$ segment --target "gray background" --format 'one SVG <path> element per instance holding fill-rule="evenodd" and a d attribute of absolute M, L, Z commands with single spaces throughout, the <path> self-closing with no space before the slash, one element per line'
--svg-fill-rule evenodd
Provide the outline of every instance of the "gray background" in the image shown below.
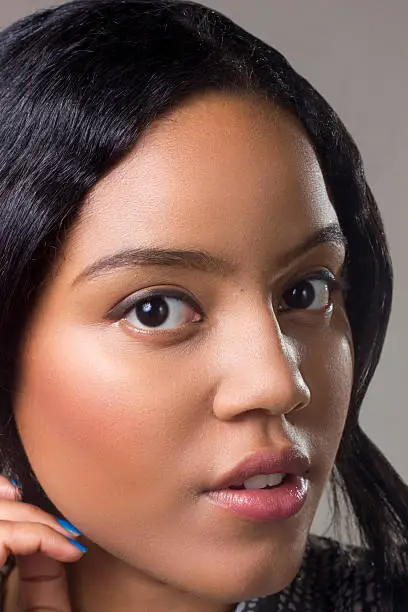
<path fill-rule="evenodd" d="M 382 212 L 394 262 L 396 281 L 393 312 L 382 359 L 363 406 L 362 425 L 404 478 L 408 482 L 408 409 L 404 374 L 408 377 L 407 358 L 407 340 L 408 292 L 407 287 L 408 239 L 406 235 L 408 220 L 407 194 L 408 190 L 408 121 L 407 117 L 408 79 L 408 0 L 299 0 L 202 0 L 204 4 L 221 11 L 241 25 L 282 52 L 297 70 L 318 89 L 338 113 L 354 137 L 363 155 L 368 179 Z M 62 3 L 43 0 L 2 0 L 0 8 L 0 27 L 4 27 L 19 17 L 38 9 Z M 321 533 L 327 526 L 327 501 L 324 496 L 314 523 L 314 531 Z"/>

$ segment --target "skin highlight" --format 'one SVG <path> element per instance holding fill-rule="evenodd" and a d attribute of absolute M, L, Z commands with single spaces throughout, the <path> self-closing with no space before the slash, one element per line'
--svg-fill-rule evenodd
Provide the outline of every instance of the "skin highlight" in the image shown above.
<path fill-rule="evenodd" d="M 341 276 L 346 250 L 337 240 L 321 243 L 282 265 L 283 256 L 322 228 L 338 223 L 316 157 L 301 127 L 290 115 L 256 98 L 211 93 L 196 97 L 150 127 L 128 156 L 91 191 L 79 222 L 69 236 L 55 276 L 45 290 L 26 336 L 15 403 L 16 421 L 30 462 L 47 495 L 66 517 L 87 536 L 81 541 L 90 549 L 79 562 L 66 566 L 73 609 L 78 612 L 123 612 L 135 605 L 150 612 L 168 609 L 177 612 L 229 612 L 237 601 L 282 590 L 298 572 L 310 525 L 336 456 L 349 404 L 353 369 L 352 340 L 341 291 L 334 291 L 329 310 L 280 310 L 285 290 L 317 270 L 328 269 L 337 279 Z M 308 499 L 301 512 L 289 519 L 265 524 L 250 523 L 210 504 L 201 491 L 250 453 L 268 448 L 277 452 L 297 443 L 311 459 Z M 122 250 L 147 247 L 200 250 L 229 261 L 234 270 L 203 272 L 178 265 L 142 265 L 118 269 L 75 283 L 75 279 L 96 260 Z M 200 307 L 171 303 L 181 322 L 171 330 L 140 332 L 134 310 L 118 315 L 127 297 L 140 298 L 146 289 L 166 295 L 168 290 L 186 294 Z"/>

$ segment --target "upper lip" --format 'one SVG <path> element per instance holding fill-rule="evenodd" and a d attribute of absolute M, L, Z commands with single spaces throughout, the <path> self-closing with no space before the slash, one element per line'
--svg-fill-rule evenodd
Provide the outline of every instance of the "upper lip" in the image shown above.
<path fill-rule="evenodd" d="M 263 474 L 274 474 L 278 473 L 302 476 L 310 469 L 310 459 L 297 447 L 291 446 L 278 453 L 270 451 L 269 449 L 259 451 L 248 456 L 233 468 L 217 479 L 207 491 L 225 489 L 232 486 L 239 486 L 243 484 L 245 480 L 251 477 Z"/>

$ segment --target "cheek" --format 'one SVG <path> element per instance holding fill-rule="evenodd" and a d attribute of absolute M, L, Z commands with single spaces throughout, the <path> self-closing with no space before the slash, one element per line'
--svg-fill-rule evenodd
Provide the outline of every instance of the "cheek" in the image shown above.
<path fill-rule="evenodd" d="M 187 410 L 198 401 L 190 392 L 188 376 L 168 377 L 168 362 L 153 355 L 138 354 L 135 341 L 111 342 L 110 333 L 68 329 L 69 333 L 52 334 L 59 341 L 44 338 L 41 345 L 35 342 L 27 352 L 15 404 L 15 416 L 26 451 L 34 471 L 46 493 L 61 511 L 70 506 L 72 497 L 87 504 L 106 503 L 106 491 L 120 498 L 129 499 L 129 486 L 135 490 L 163 489 L 163 480 L 174 471 L 174 464 L 194 437 L 194 419 Z"/>
<path fill-rule="evenodd" d="M 304 410 L 299 412 L 296 418 L 296 425 L 308 434 L 311 447 L 320 458 L 319 464 L 316 469 L 320 474 L 322 480 L 327 479 L 332 468 L 343 431 L 349 407 L 353 378 L 353 352 L 351 336 L 345 323 L 338 329 L 334 329 L 333 333 L 317 335 L 310 348 L 310 356 L 306 357 L 302 372 L 311 392 L 311 404 Z"/>

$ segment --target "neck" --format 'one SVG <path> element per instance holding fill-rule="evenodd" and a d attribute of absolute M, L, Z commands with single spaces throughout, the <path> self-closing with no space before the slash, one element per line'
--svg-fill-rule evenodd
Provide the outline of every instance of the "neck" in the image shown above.
<path fill-rule="evenodd" d="M 203 599 L 191 593 L 184 592 L 166 584 L 128 565 L 87 541 L 88 552 L 78 562 L 64 565 L 66 569 L 70 603 L 75 612 L 127 612 L 134 609 L 150 612 L 161 612 L 165 610 L 172 612 L 234 612 L 236 605 L 232 604 L 223 604 Z"/>

